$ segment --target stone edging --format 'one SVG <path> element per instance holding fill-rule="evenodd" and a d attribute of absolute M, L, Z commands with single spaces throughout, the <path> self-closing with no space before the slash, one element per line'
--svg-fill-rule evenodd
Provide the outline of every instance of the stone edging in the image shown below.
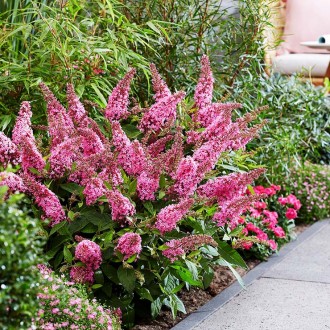
<path fill-rule="evenodd" d="M 287 244 L 280 250 L 278 254 L 275 254 L 270 257 L 267 262 L 262 262 L 242 277 L 244 282 L 247 287 L 262 276 L 267 271 L 272 267 L 282 261 L 286 256 L 300 245 L 300 244 L 309 239 L 321 230 L 322 230 L 324 226 L 328 225 L 328 221 L 324 220 L 315 223 L 299 235 L 296 240 Z M 200 308 L 192 313 L 186 318 L 172 328 L 171 330 L 191 330 L 198 325 L 237 295 L 243 290 L 244 290 L 237 281 L 231 285 Z"/>

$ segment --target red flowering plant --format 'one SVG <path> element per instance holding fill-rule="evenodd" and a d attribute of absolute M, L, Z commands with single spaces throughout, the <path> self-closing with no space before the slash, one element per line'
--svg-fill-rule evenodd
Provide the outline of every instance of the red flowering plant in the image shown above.
<path fill-rule="evenodd" d="M 100 126 L 89 117 L 70 84 L 67 89 L 68 112 L 57 100 L 45 84 L 40 85 L 47 103 L 48 129 L 42 140 L 48 142 L 39 146 L 31 128 L 31 108 L 29 102 L 23 102 L 10 140 L 0 132 L 0 160 L 3 165 L 17 166 L 17 173 L 1 172 L 2 185 L 7 185 L 12 192 L 19 191 L 27 193 L 38 208 L 48 239 L 47 252 L 53 270 L 66 273 L 76 282 L 90 286 L 96 296 L 113 306 L 122 308 L 126 322 L 131 323 L 130 316 L 141 307 L 146 310 L 142 302 L 151 305 L 152 316 L 157 315 L 162 305 L 171 307 L 174 317 L 177 311 L 185 312 L 183 304 L 176 294 L 184 285 L 208 287 L 213 275 L 212 264 L 218 263 L 234 266 L 245 266 L 243 259 L 224 239 L 224 226 L 237 226 L 242 212 L 253 202 L 257 202 L 263 195 L 244 195 L 247 186 L 263 173 L 265 169 L 257 168 L 250 171 L 226 174 L 224 163 L 236 154 L 242 154 L 247 143 L 256 136 L 263 123 L 254 126 L 250 124 L 262 109 L 257 110 L 233 121 L 231 113 L 242 105 L 234 103 L 212 103 L 213 79 L 207 55 L 201 59 L 201 74 L 194 96 L 194 103 L 184 102 L 184 92 L 180 91 L 173 94 L 159 75 L 155 67 L 151 65 L 155 101 L 149 108 L 143 109 L 136 105 L 129 110 L 129 89 L 136 70 L 130 70 L 114 89 L 104 112 L 107 124 Z M 141 301 L 133 308 L 136 300 Z"/>
<path fill-rule="evenodd" d="M 237 238 L 233 242 L 233 246 L 244 250 L 246 256 L 253 256 L 261 259 L 265 259 L 280 248 L 279 247 L 292 238 L 293 234 L 292 230 L 295 226 L 294 219 L 297 218 L 297 212 L 301 207 L 301 203 L 295 196 L 291 194 L 285 197 L 277 197 L 281 187 L 273 184 L 268 187 L 261 186 L 249 187 L 246 192 L 247 195 L 255 194 L 265 196 L 262 201 L 253 202 L 246 210 L 240 218 L 238 222 L 238 226 L 233 229 L 238 233 Z"/>

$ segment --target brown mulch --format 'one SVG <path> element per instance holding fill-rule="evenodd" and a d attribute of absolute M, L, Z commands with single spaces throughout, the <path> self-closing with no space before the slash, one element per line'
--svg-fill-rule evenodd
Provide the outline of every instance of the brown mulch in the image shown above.
<path fill-rule="evenodd" d="M 133 330 L 166 330 L 170 329 L 189 315 L 205 304 L 215 296 L 220 293 L 234 282 L 236 281 L 235 277 L 231 271 L 227 267 L 217 266 L 214 270 L 214 277 L 209 287 L 205 290 L 194 288 L 188 291 L 183 289 L 178 295 L 185 305 L 187 315 L 179 312 L 175 320 L 173 320 L 171 312 L 168 310 L 162 310 L 158 317 L 154 320 L 142 322 L 134 326 Z M 245 275 L 250 270 L 256 266 L 262 261 L 258 260 L 249 260 L 246 261 L 248 268 L 247 270 L 240 268 L 236 269 L 241 276 Z M 295 233 L 298 235 L 311 225 L 302 224 L 295 227 Z"/>

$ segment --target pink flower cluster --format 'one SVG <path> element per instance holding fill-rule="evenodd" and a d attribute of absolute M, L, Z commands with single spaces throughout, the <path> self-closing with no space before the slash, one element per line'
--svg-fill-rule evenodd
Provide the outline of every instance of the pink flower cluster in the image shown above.
<path fill-rule="evenodd" d="M 291 194 L 286 197 L 280 197 L 278 198 L 278 202 L 282 205 L 291 205 L 294 207 L 292 208 L 288 208 L 286 212 L 286 217 L 289 219 L 294 219 L 298 217 L 297 212 L 301 207 L 302 206 L 300 200 L 295 196 Z"/>
<path fill-rule="evenodd" d="M 208 235 L 193 235 L 185 237 L 179 239 L 174 239 L 164 244 L 167 246 L 167 250 L 162 251 L 162 254 L 172 262 L 172 263 L 189 251 L 194 250 L 198 248 L 203 245 L 210 245 L 215 247 L 218 245 L 212 237 Z"/>
<path fill-rule="evenodd" d="M 70 272 L 70 276 L 73 281 L 77 283 L 88 283 L 92 284 L 94 281 L 94 271 L 98 269 L 102 262 L 102 254 L 99 245 L 92 241 L 86 239 L 79 242 L 76 247 L 75 252 L 75 258 L 85 264 L 85 266 L 73 266 Z"/>
<path fill-rule="evenodd" d="M 177 224 L 187 213 L 193 203 L 194 199 L 185 199 L 176 204 L 169 205 L 162 209 L 160 211 L 157 216 L 157 220 L 155 224 L 155 228 L 159 230 L 161 234 L 164 234 L 171 231 L 175 228 Z"/>
<path fill-rule="evenodd" d="M 129 259 L 131 256 L 136 255 L 138 259 L 140 253 L 142 250 L 141 242 L 142 242 L 141 236 L 135 233 L 129 232 L 128 232 L 119 238 L 117 246 L 116 245 L 115 250 L 119 251 L 123 256 L 123 260 Z"/>
<path fill-rule="evenodd" d="M 134 215 L 136 211 L 134 206 L 128 198 L 123 195 L 117 190 L 110 190 L 112 191 L 107 191 L 106 195 L 108 199 L 109 205 L 111 206 L 112 214 L 112 219 L 116 221 L 123 222 L 127 221 L 127 217 Z"/>

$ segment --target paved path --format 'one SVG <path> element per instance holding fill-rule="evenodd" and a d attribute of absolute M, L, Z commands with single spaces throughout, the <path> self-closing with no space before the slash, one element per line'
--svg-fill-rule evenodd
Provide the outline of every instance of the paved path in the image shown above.
<path fill-rule="evenodd" d="M 248 290 L 242 290 L 236 282 L 204 306 L 177 325 L 172 330 L 221 330 L 225 329 L 236 330 L 315 330 L 330 329 L 330 220 L 325 220 L 314 224 L 299 236 L 297 240 L 285 246 L 278 255 L 274 256 L 267 262 L 261 264 L 248 273 L 244 278 Z"/>

